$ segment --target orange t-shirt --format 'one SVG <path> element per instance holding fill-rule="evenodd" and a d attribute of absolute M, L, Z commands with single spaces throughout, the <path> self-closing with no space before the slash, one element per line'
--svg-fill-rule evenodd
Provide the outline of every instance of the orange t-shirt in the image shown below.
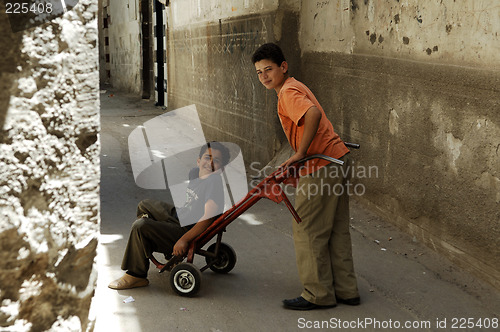
<path fill-rule="evenodd" d="M 294 150 L 297 151 L 303 136 L 304 130 L 304 115 L 312 106 L 316 106 L 320 110 L 322 115 L 317 132 L 312 141 L 306 155 L 321 154 L 335 158 L 340 158 L 349 152 L 348 148 L 344 145 L 338 134 L 335 133 L 332 125 L 321 106 L 313 94 L 305 85 L 294 78 L 290 76 L 285 82 L 278 95 L 278 115 L 287 139 Z M 315 159 L 305 164 L 304 170 L 301 170 L 301 175 L 311 174 L 318 169 L 330 163 L 330 162 L 323 159 Z"/>

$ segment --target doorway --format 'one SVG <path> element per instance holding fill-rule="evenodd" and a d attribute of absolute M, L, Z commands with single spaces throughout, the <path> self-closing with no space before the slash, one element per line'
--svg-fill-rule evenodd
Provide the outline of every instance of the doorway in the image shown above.
<path fill-rule="evenodd" d="M 153 26 L 154 36 L 154 68 L 155 96 L 156 106 L 166 106 L 167 81 L 166 68 L 166 54 L 165 50 L 166 44 L 166 13 L 165 6 L 157 0 L 155 0 L 153 8 L 154 11 L 153 16 L 154 28 Z"/>
<path fill-rule="evenodd" d="M 153 46 L 151 41 L 152 37 L 152 7 L 150 1 L 146 0 L 141 0 L 140 4 L 141 18 L 142 51 L 142 66 L 141 70 L 142 80 L 142 99 L 150 99 L 152 94 L 152 85 L 154 73 L 152 64 L 153 62 Z"/>

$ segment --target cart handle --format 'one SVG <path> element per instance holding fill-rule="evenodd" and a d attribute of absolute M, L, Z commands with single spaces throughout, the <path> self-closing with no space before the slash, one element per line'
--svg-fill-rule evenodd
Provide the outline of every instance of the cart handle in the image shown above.
<path fill-rule="evenodd" d="M 311 155 L 297 161 L 289 165 L 289 167 L 292 166 L 314 159 L 322 159 L 335 163 L 342 165 L 345 163 L 343 161 L 336 159 L 332 157 L 320 154 L 314 154 L 316 155 Z"/>
<path fill-rule="evenodd" d="M 287 184 L 292 184 L 293 186 L 293 181 L 297 181 L 297 176 L 296 172 L 290 170 L 295 169 L 298 165 L 313 159 L 321 159 L 329 161 L 343 166 L 344 162 L 326 155 L 318 154 L 314 154 L 316 155 L 311 155 L 301 159 L 291 164 L 286 168 L 279 169 L 274 172 L 271 176 L 273 176 L 279 183 L 283 182 Z"/>
<path fill-rule="evenodd" d="M 314 154 L 316 155 L 311 155 L 306 157 L 291 164 L 287 167 L 295 167 L 300 164 L 313 159 L 321 159 L 329 161 L 343 166 L 344 162 L 335 158 L 328 156 L 320 154 Z M 349 148 L 358 149 L 360 148 L 360 144 L 347 142 L 344 142 L 344 145 Z M 285 178 L 289 176 L 289 171 L 285 170 L 279 174 L 277 174 L 276 178 L 279 179 Z"/>
<path fill-rule="evenodd" d="M 359 149 L 360 148 L 360 144 L 347 142 L 344 142 L 344 145 L 349 148 Z"/>
<path fill-rule="evenodd" d="M 288 166 L 293 166 L 297 164 L 303 163 L 312 159 L 322 159 L 339 164 L 339 165 L 343 165 L 344 163 L 343 161 L 333 158 L 332 157 L 320 154 L 314 154 L 316 155 L 311 155 L 304 158 L 295 162 Z M 344 142 L 344 146 L 355 149 L 359 149 L 360 148 L 360 144 L 347 142 Z"/>

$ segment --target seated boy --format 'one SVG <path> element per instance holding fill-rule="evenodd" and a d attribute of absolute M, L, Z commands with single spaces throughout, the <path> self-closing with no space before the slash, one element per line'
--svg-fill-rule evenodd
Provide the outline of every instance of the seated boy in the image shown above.
<path fill-rule="evenodd" d="M 164 202 L 152 200 L 143 200 L 138 204 L 137 213 L 138 218 L 133 224 L 124 255 L 121 268 L 127 272 L 120 278 L 110 283 L 107 287 L 118 290 L 146 286 L 150 283 L 147 278 L 149 259 L 154 251 L 169 255 L 184 256 L 187 252 L 190 242 L 204 231 L 215 220 L 215 216 L 223 212 L 224 202 L 224 196 L 222 180 L 220 174 L 224 166 L 229 162 L 230 156 L 229 151 L 223 144 L 216 142 L 211 142 L 201 148 L 197 162 L 197 173 L 194 179 L 190 179 L 186 193 L 187 199 L 183 207 L 176 210 L 174 205 Z M 196 224 L 182 227 L 179 220 L 193 220 Z"/>

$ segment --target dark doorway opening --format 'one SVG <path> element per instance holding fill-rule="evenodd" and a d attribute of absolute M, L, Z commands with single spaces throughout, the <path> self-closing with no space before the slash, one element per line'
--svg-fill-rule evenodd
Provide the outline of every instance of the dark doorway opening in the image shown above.
<path fill-rule="evenodd" d="M 153 61 L 152 48 L 153 50 L 152 39 L 152 7 L 150 1 L 146 0 L 141 0 L 140 6 L 141 14 L 142 46 L 142 99 L 150 99 L 152 92 L 152 87 L 151 89 L 154 74 L 152 65 Z"/>
<path fill-rule="evenodd" d="M 157 101 L 156 106 L 165 106 L 165 93 L 166 87 L 164 71 L 164 37 L 165 31 L 164 12 L 165 6 L 157 0 L 155 0 L 154 5 L 155 24 L 154 31 L 156 41 L 155 60 L 156 68 L 156 72 L 155 87 L 157 95 Z"/>

